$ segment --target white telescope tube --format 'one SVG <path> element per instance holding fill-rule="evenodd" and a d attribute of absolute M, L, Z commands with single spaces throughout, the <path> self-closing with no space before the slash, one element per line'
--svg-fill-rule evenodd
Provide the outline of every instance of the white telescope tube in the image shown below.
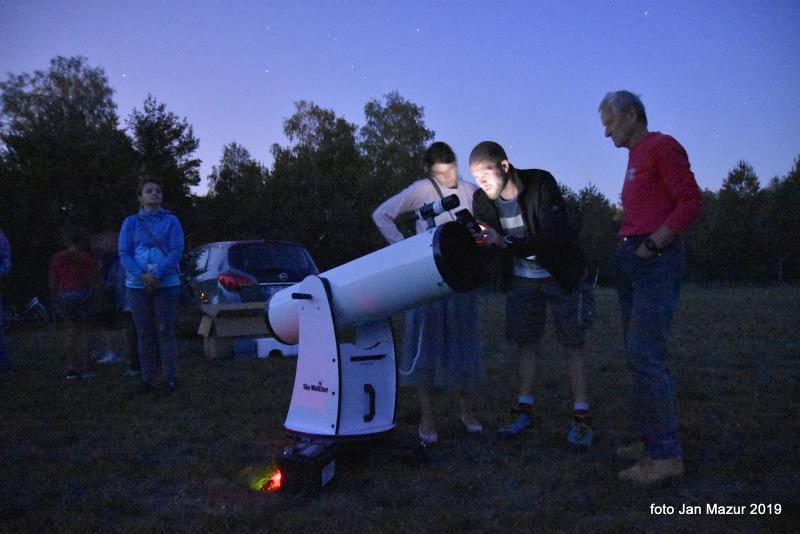
<path fill-rule="evenodd" d="M 468 230 L 461 224 L 450 222 L 386 247 L 319 275 L 328 282 L 333 309 L 333 319 L 337 329 L 349 327 L 387 317 L 391 314 L 414 306 L 424 301 L 441 297 L 456 291 L 463 292 L 477 288 L 483 280 L 482 254 Z M 303 281 L 273 295 L 267 305 L 266 319 L 269 328 L 278 340 L 286 344 L 297 344 L 299 340 L 298 300 L 308 296 L 309 292 L 303 290 Z"/>

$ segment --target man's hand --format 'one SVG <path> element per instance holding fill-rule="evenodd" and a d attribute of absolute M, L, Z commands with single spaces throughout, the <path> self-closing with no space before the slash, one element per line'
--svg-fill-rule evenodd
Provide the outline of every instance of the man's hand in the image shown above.
<path fill-rule="evenodd" d="M 648 259 L 652 258 L 657 255 L 645 247 L 644 242 L 637 247 L 635 254 L 639 257 L 643 259 Z"/>
<path fill-rule="evenodd" d="M 662 226 L 649 236 L 649 238 L 657 248 L 657 249 L 662 250 L 668 247 L 676 237 L 675 233 L 665 226 Z M 636 249 L 635 254 L 641 258 L 646 259 L 655 257 L 658 253 L 650 250 L 646 246 L 644 241 Z"/>
<path fill-rule="evenodd" d="M 471 234 L 476 243 L 481 246 L 485 245 L 485 235 L 486 225 L 483 224 L 476 221 L 477 226 L 478 230 L 474 232 L 471 232 Z M 470 230 L 471 226 L 465 226 Z"/>
<path fill-rule="evenodd" d="M 497 246 L 504 249 L 506 246 L 503 236 L 498 233 L 495 229 L 479 221 L 478 222 L 481 231 L 477 233 L 473 234 L 473 236 L 478 244 L 482 245 Z"/>

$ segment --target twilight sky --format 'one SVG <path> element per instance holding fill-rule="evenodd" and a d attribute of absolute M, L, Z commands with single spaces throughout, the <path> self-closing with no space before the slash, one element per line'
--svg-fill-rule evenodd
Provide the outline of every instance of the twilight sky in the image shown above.
<path fill-rule="evenodd" d="M 491 138 L 503 144 L 515 166 L 545 168 L 575 191 L 593 182 L 610 200 L 617 202 L 627 155 L 604 138 L 596 108 L 606 91 L 627 88 L 643 96 L 651 129 L 671 134 L 685 146 L 700 186 L 717 190 L 729 170 L 742 158 L 752 164 L 764 185 L 775 175 L 785 175 L 800 152 L 800 4 L 797 0 L 578 1 L 296 0 L 279 1 L 141 0 L 96 1 L 0 0 L 0 76 L 47 69 L 53 56 L 85 55 L 90 65 L 105 68 L 122 120 L 151 93 L 178 116 L 187 118 L 199 139 L 202 182 L 219 159 L 224 145 L 234 140 L 248 149 L 255 158 L 271 166 L 270 145 L 286 143 L 281 122 L 294 112 L 293 101 L 310 100 L 361 126 L 364 104 L 393 90 L 424 108 L 426 125 L 456 150 L 462 175 L 471 180 L 465 161 L 476 142 Z"/>

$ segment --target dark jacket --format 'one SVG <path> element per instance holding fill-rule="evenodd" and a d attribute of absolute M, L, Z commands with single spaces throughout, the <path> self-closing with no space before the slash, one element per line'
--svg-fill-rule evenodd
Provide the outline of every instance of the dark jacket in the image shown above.
<path fill-rule="evenodd" d="M 500 285 L 503 290 L 508 289 L 512 280 L 514 256 L 525 257 L 535 254 L 539 263 L 551 274 L 564 290 L 570 292 L 577 288 L 584 275 L 585 269 L 585 258 L 580 248 L 577 233 L 569 224 L 565 204 L 556 180 L 549 172 L 537 169 L 518 170 L 511 167 L 512 179 L 516 181 L 519 191 L 518 201 L 520 205 L 523 219 L 532 238 L 526 241 L 516 241 L 512 246 L 505 249 L 494 248 L 490 253 L 494 256 L 495 268 L 500 270 Z M 504 234 L 495 202 L 487 197 L 483 190 L 479 189 L 473 195 L 473 211 L 476 219 L 490 226 L 500 233 Z"/>

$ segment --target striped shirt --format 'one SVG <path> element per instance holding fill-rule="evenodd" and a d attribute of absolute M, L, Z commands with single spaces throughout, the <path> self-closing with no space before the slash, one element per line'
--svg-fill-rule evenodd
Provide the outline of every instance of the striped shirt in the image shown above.
<path fill-rule="evenodd" d="M 530 238 L 530 233 L 524 223 L 519 203 L 516 198 L 509 200 L 505 200 L 499 197 L 495 200 L 501 225 L 506 234 L 510 235 L 518 239 L 525 239 Z M 537 262 L 535 254 L 527 257 L 515 257 L 513 271 L 514 275 L 525 278 L 536 279 L 547 278 L 551 274 Z"/>

